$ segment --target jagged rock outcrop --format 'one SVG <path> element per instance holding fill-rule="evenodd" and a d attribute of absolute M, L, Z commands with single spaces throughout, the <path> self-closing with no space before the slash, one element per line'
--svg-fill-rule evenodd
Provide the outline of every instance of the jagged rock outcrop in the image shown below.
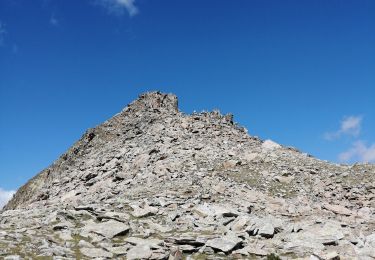
<path fill-rule="evenodd" d="M 22 187 L 18 191 L 0 214 L 0 257 L 34 258 L 40 256 L 54 256 L 67 259 L 116 258 L 133 259 L 181 259 L 186 256 L 197 259 L 262 258 L 272 253 L 286 259 L 302 258 L 311 259 L 375 259 L 375 166 L 370 164 L 338 165 L 316 159 L 295 149 L 281 146 L 269 140 L 263 141 L 247 134 L 247 130 L 234 123 L 232 115 L 221 115 L 218 111 L 189 114 L 180 113 L 176 96 L 157 92 L 151 92 L 142 95 L 117 115 L 100 125 L 87 131 L 65 154 Z"/>

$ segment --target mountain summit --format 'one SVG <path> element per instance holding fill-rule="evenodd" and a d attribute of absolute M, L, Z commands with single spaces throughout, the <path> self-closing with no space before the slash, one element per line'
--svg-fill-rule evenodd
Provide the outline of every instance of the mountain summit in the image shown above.
<path fill-rule="evenodd" d="M 248 134 L 246 129 L 234 123 L 232 114 L 221 115 L 218 111 L 188 114 L 178 111 L 178 101 L 176 95 L 150 92 L 144 94 L 106 122 L 89 130 L 65 153 L 52 164 L 20 188 L 0 214 L 0 255 L 12 259 L 48 256 L 63 259 L 119 258 L 127 259 L 211 259 L 279 257 L 285 259 L 375 259 L 375 166 L 367 164 L 339 165 L 316 159 L 293 148 L 282 146 L 270 140 L 263 141 Z"/>

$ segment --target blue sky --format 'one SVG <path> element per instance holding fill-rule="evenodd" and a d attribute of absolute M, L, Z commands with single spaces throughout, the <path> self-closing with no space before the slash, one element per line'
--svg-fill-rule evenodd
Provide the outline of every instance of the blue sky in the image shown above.
<path fill-rule="evenodd" d="M 86 129 L 101 123 L 119 111 L 142 92 L 149 90 L 172 92 L 179 96 L 181 110 L 185 112 L 219 109 L 224 113 L 233 112 L 235 120 L 247 128 L 250 134 L 298 148 L 319 158 L 336 162 L 375 161 L 375 1 L 371 0 L 235 0 L 88 0 L 74 1 L 52 0 L 1 0 L 0 8 L 0 198 L 5 191 L 14 190 L 51 163 L 83 134 Z"/>

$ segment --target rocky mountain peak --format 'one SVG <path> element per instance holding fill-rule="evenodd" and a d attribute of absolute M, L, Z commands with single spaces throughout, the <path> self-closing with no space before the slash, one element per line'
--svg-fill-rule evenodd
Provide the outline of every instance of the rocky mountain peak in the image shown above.
<path fill-rule="evenodd" d="M 189 257 L 195 259 L 264 258 L 273 254 L 279 255 L 283 259 L 373 259 L 375 255 L 375 166 L 369 164 L 339 165 L 316 159 L 293 148 L 285 147 L 270 140 L 263 141 L 248 134 L 246 130 L 235 123 L 231 114 L 221 115 L 218 111 L 187 114 L 178 111 L 178 103 L 176 95 L 150 92 L 141 95 L 121 112 L 103 123 L 89 130 L 51 165 L 38 174 L 17 191 L 15 195 L 0 214 L 0 258 L 4 256 L 9 259 L 51 257 L 66 259 L 164 259 L 175 260 Z"/>
<path fill-rule="evenodd" d="M 138 99 L 134 101 L 125 108 L 123 112 L 131 112 L 135 113 L 148 111 L 151 112 L 157 112 L 178 113 L 178 100 L 176 95 L 172 94 L 166 94 L 156 91 L 153 92 L 149 92 L 141 94 Z"/>

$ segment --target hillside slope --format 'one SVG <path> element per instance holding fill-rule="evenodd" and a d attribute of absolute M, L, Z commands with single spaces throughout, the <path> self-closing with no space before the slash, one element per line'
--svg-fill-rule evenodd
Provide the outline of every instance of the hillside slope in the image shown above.
<path fill-rule="evenodd" d="M 234 123 L 231 115 L 221 115 L 218 111 L 187 115 L 179 112 L 177 96 L 152 91 L 142 95 L 118 114 L 102 124 L 88 131 L 66 153 L 22 187 L 18 191 L 0 214 L 0 256 L 16 255 L 21 257 L 58 256 L 71 259 L 112 258 L 137 259 L 181 259 L 189 256 L 194 259 L 263 258 L 272 253 L 286 259 L 304 258 L 313 259 L 375 259 L 375 166 L 370 164 L 338 165 L 316 159 L 293 148 L 283 147 L 269 140 L 265 141 L 250 136 L 245 129 Z"/>

